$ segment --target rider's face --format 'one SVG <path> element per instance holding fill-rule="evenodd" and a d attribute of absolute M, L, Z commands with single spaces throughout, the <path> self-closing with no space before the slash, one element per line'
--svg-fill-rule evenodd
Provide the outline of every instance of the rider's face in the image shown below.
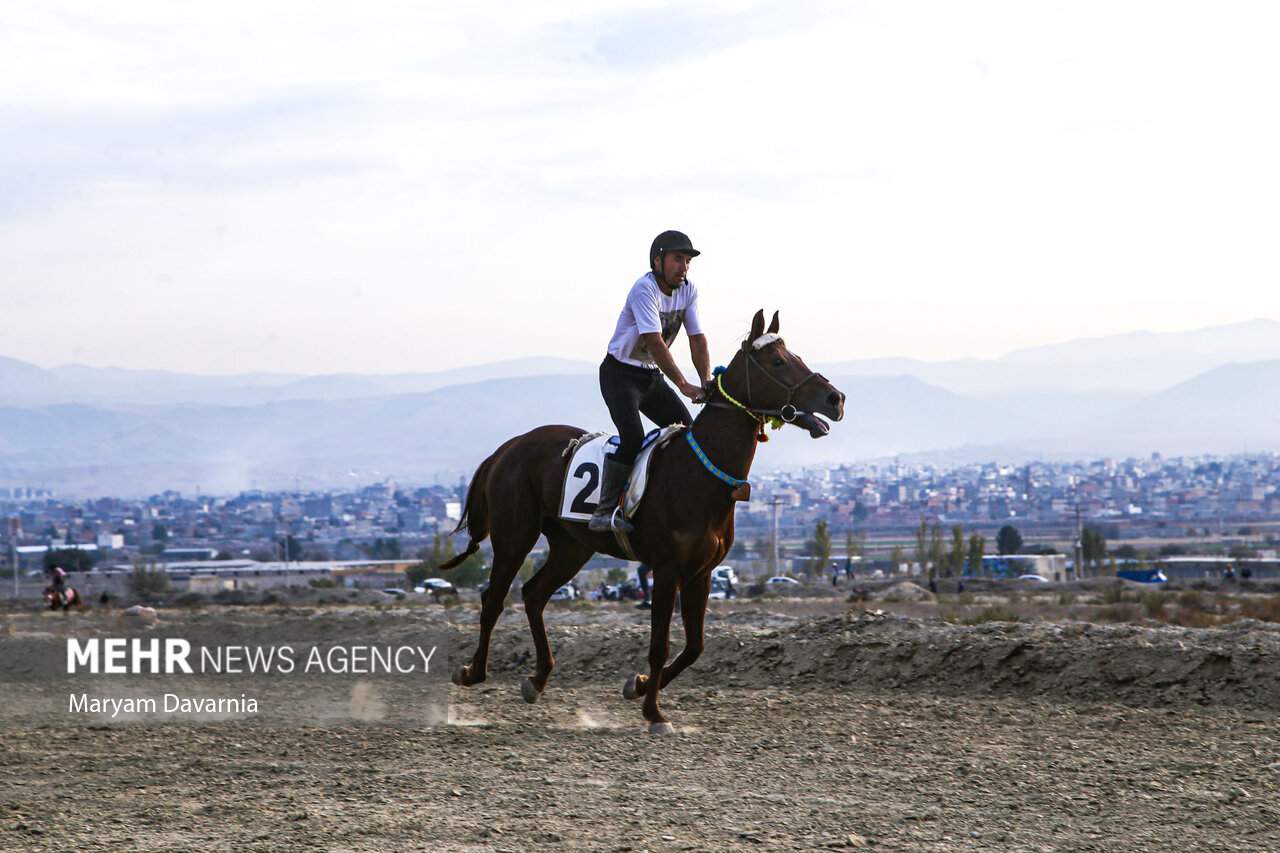
<path fill-rule="evenodd" d="M 686 253 L 678 251 L 671 251 L 662 256 L 662 274 L 668 287 L 676 288 L 682 285 L 685 281 L 692 257 Z"/>

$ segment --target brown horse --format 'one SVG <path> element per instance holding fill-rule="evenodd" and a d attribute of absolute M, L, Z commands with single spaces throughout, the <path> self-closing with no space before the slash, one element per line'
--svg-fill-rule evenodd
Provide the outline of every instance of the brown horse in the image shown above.
<path fill-rule="evenodd" d="M 708 401 L 689 429 L 706 462 L 683 433 L 654 455 L 645 497 L 636 512 L 630 542 L 635 555 L 653 570 L 652 621 L 648 675 L 635 674 L 623 689 L 626 698 L 644 697 L 643 714 L 655 734 L 674 730 L 658 708 L 658 691 L 698 658 L 704 647 L 703 627 L 712 571 L 728 553 L 734 541 L 734 501 L 747 499 L 746 479 L 767 419 L 805 427 L 815 439 L 827 433 L 828 426 L 817 414 L 840 420 L 845 396 L 791 353 L 779 337 L 777 312 L 766 333 L 763 311 L 756 313 L 750 334 L 725 370 L 707 387 Z M 560 498 L 569 462 L 563 451 L 586 431 L 568 426 L 543 426 L 506 442 L 478 467 L 469 488 L 465 510 L 455 533 L 465 528 L 471 537 L 466 550 L 439 568 L 455 568 L 491 536 L 493 555 L 490 583 L 482 595 L 479 640 L 471 664 L 456 668 L 451 680 L 463 686 L 485 681 L 490 637 L 512 582 L 541 533 L 550 546 L 544 565 L 521 589 L 536 652 L 535 671 L 522 682 L 522 697 L 532 704 L 543 691 L 554 663 L 542 615 L 551 594 L 570 580 L 597 551 L 622 558 L 624 553 L 612 533 L 590 533 L 586 523 L 558 519 Z M 687 640 L 685 649 L 668 665 L 669 629 L 678 592 Z"/>
<path fill-rule="evenodd" d="M 43 592 L 46 603 L 50 610 L 81 610 L 85 608 L 79 593 L 73 588 L 69 586 L 60 591 L 53 585 L 49 585 Z"/>

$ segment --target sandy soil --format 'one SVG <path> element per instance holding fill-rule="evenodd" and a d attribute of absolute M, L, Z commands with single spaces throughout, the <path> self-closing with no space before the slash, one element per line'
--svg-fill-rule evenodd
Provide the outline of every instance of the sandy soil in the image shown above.
<path fill-rule="evenodd" d="M 1280 625 L 1247 621 L 1216 629 L 1002 623 L 959 626 L 882 611 L 870 613 L 827 602 L 818 615 L 773 612 L 755 603 L 720 605 L 712 614 L 704 658 L 663 693 L 663 707 L 679 728 L 675 736 L 651 736 L 619 688 L 645 656 L 647 616 L 623 604 L 552 612 L 548 621 L 559 667 L 536 706 L 518 698 L 532 648 L 520 613 L 508 612 L 496 633 L 489 682 L 468 689 L 448 686 L 448 723 L 434 726 L 391 720 L 319 726 L 249 720 L 203 724 L 76 724 L 55 713 L 43 720 L 13 715 L 0 729 L 0 850 L 663 851 L 767 851 L 865 849 L 893 851 L 1280 851 L 1280 755 L 1275 722 L 1280 700 Z M 21 658 L 29 638 L 118 631 L 118 614 L 0 614 L 0 678 L 12 709 L 32 704 Z M 450 667 L 471 655 L 476 613 L 466 607 L 363 607 L 347 610 L 366 633 L 402 638 L 419 625 L 448 635 Z M 197 627 L 216 619 L 268 626 L 307 608 L 245 607 L 161 612 L 162 625 Z"/>

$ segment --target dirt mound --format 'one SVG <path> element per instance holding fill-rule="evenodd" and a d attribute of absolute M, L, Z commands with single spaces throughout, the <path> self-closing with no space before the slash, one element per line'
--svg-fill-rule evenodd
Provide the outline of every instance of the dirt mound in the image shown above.
<path fill-rule="evenodd" d="M 703 686 L 761 689 L 772 687 L 823 690 L 907 690 L 949 696 L 994 697 L 1042 697 L 1076 703 L 1113 702 L 1148 707 L 1210 703 L 1263 708 L 1280 706 L 1280 626 L 1247 620 L 1217 629 L 1151 628 L 1074 623 L 1065 625 L 1005 623 L 959 626 L 932 620 L 917 620 L 876 611 L 817 619 L 795 619 L 740 611 L 727 618 L 709 620 L 706 651 L 683 680 Z M 580 686 L 603 677 L 618 680 L 643 666 L 648 644 L 648 623 L 571 614 L 552 614 L 547 624 L 558 666 L 551 680 Z M 496 631 L 490 659 L 492 677 L 531 669 L 531 646 L 526 628 L 508 616 Z M 460 660 L 473 651 L 477 630 L 463 620 L 454 636 L 452 654 Z M 678 631 L 671 644 L 673 655 L 684 642 Z"/>
<path fill-rule="evenodd" d="M 937 597 L 932 593 L 916 584 L 908 581 L 904 581 L 892 585 L 879 593 L 878 597 L 885 601 L 934 601 Z"/>

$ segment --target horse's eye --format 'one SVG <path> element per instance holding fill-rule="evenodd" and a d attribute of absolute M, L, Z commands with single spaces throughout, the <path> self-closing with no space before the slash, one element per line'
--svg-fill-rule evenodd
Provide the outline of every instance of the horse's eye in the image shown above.
<path fill-rule="evenodd" d="M 785 364 L 784 360 L 780 357 L 775 357 L 772 365 L 776 368 L 782 368 Z"/>

